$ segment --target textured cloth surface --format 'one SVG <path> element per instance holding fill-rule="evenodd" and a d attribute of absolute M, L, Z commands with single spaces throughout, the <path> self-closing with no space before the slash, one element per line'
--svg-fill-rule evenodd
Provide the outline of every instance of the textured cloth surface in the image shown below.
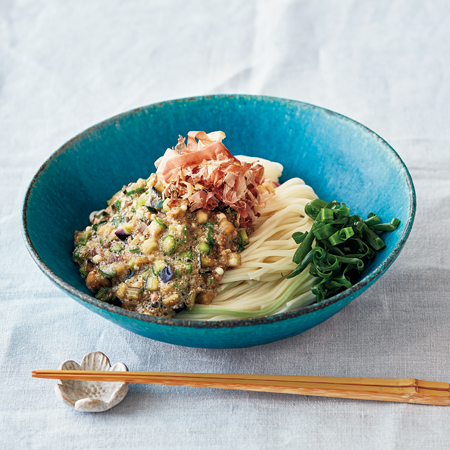
<path fill-rule="evenodd" d="M 118 448 L 149 449 L 397 449 L 448 448 L 450 430 L 449 409 L 441 407 L 174 387 L 131 386 L 123 403 L 106 413 L 81 415 L 59 402 L 53 391 L 54 380 L 32 380 L 30 370 L 56 368 L 65 359 L 80 361 L 87 352 L 101 350 L 114 362 L 124 361 L 132 370 L 289 374 L 376 377 L 412 377 L 450 382 L 450 339 L 449 249 L 446 228 L 449 224 L 450 166 L 450 5 L 449 1 L 391 0 L 369 1 L 225 1 L 62 1 L 0 0 L 0 187 L 1 191 L 0 288 L 0 449 L 113 449 Z M 237 350 L 211 350 L 184 348 L 145 339 L 119 328 L 72 301 L 42 274 L 24 248 L 20 228 L 22 199 L 33 175 L 52 152 L 80 131 L 108 117 L 139 106 L 168 99 L 215 93 L 262 94 L 296 99 L 323 106 L 358 120 L 385 138 L 399 153 L 411 172 L 417 190 L 418 210 L 411 236 L 399 258 L 378 283 L 330 320 L 299 336 L 264 346 Z"/>

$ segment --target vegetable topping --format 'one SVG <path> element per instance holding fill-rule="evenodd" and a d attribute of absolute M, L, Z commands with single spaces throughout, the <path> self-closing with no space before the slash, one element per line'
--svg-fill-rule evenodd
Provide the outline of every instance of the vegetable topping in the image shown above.
<path fill-rule="evenodd" d="M 167 151 L 157 173 L 125 186 L 108 201 L 106 209 L 91 214 L 91 225 L 81 232 L 75 232 L 74 262 L 80 266 L 80 273 L 86 280 L 87 287 L 93 291 L 97 299 L 137 312 L 157 316 L 170 317 L 185 309 L 191 310 L 195 303 L 210 304 L 227 267 L 238 267 L 241 263 L 239 252 L 248 244 L 248 235 L 252 232 L 251 221 L 258 213 L 258 209 L 271 194 L 273 183 L 263 181 L 264 168 L 256 163 L 239 163 L 221 143 L 224 135 L 220 132 L 207 135 L 203 132 L 189 133 L 188 147 L 181 138 L 175 149 Z M 189 175 L 181 181 L 179 168 Z"/>

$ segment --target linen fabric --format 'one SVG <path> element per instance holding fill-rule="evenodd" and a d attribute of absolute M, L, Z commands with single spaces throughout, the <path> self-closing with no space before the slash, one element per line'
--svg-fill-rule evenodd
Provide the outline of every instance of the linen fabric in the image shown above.
<path fill-rule="evenodd" d="M 401 378 L 409 377 L 450 382 L 449 204 L 450 182 L 450 4 L 447 0 L 311 1 L 141 1 L 85 1 L 1 0 L 0 5 L 0 276 L 0 449 L 10 449 L 314 449 L 448 449 L 450 430 L 449 409 L 442 407 L 179 387 L 131 385 L 126 399 L 107 413 L 79 414 L 60 402 L 53 392 L 56 381 L 31 379 L 32 369 L 56 369 L 64 359 L 80 361 L 87 352 L 100 350 L 114 363 L 123 362 L 132 370 L 281 374 Z M 401 255 L 380 281 L 334 317 L 304 334 L 264 346 L 235 350 L 210 350 L 179 347 L 146 339 L 120 328 L 80 306 L 52 284 L 36 266 L 24 246 L 21 231 L 21 208 L 26 188 L 41 164 L 62 144 L 95 123 L 132 108 L 173 98 L 222 93 L 262 94 L 300 100 L 331 109 L 359 121 L 381 135 L 394 147 L 409 168 L 417 190 L 418 210 L 412 233 Z"/>

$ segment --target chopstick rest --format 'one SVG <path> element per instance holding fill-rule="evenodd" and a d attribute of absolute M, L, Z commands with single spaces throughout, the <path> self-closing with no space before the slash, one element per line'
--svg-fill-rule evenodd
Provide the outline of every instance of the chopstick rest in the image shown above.
<path fill-rule="evenodd" d="M 77 411 L 84 412 L 100 412 L 107 411 L 121 402 L 125 397 L 128 391 L 128 383 L 120 380 L 116 382 L 109 382 L 98 380 L 73 380 L 61 379 L 59 383 L 55 385 L 55 391 L 57 396 L 65 403 Z M 116 363 L 111 367 L 108 357 L 101 352 L 91 352 L 84 356 L 81 364 L 71 360 L 65 361 L 59 366 L 58 370 L 68 370 L 80 372 L 86 371 L 127 372 L 129 368 L 123 363 Z"/>
<path fill-rule="evenodd" d="M 291 394 L 369 400 L 450 406 L 450 384 L 445 382 L 435 382 L 419 380 L 413 378 L 403 379 L 358 378 L 340 377 L 265 375 L 197 373 L 139 372 L 85 371 L 73 370 L 59 371 L 40 370 L 31 372 L 33 377 L 69 380 L 86 380 L 98 382 L 114 382 L 198 387 Z"/>

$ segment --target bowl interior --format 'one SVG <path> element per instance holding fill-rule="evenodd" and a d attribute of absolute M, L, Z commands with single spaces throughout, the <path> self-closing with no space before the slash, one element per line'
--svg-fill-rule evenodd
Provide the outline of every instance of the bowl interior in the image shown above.
<path fill-rule="evenodd" d="M 74 231 L 87 227 L 89 212 L 104 208 L 107 200 L 124 185 L 141 177 L 146 178 L 154 171 L 154 162 L 167 148 L 176 144 L 178 134 L 185 136 L 189 130 L 224 131 L 227 136 L 224 143 L 232 153 L 261 157 L 280 162 L 284 167 L 282 181 L 299 176 L 323 199 L 344 201 L 354 213 L 365 215 L 372 211 L 378 213 L 385 222 L 397 217 L 402 221 L 397 231 L 383 235 L 387 246 L 378 255 L 374 264 L 368 266 L 362 276 L 366 276 L 377 267 L 385 263 L 396 247 L 401 246 L 409 233 L 414 214 L 415 196 L 409 173 L 394 151 L 378 136 L 354 121 L 326 110 L 299 102 L 274 98 L 250 96 L 214 96 L 172 101 L 148 106 L 120 115 L 94 126 L 67 143 L 46 162 L 32 181 L 24 204 L 24 227 L 32 253 L 61 280 L 81 292 L 91 295 L 71 258 Z"/>

